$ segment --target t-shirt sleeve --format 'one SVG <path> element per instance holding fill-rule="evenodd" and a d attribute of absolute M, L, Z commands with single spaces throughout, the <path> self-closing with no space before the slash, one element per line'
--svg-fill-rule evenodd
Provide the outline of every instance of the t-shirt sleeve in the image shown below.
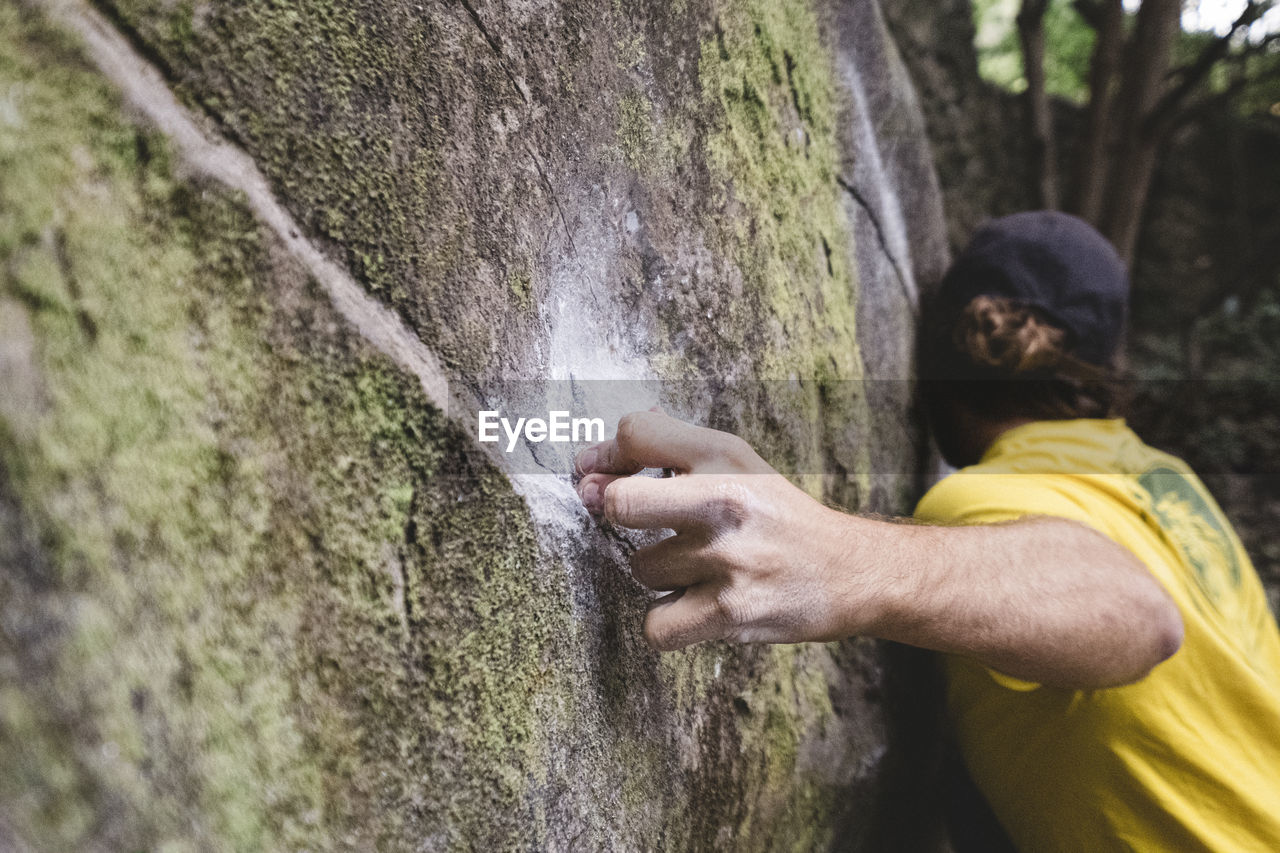
<path fill-rule="evenodd" d="M 961 471 L 948 476 L 933 487 L 920 501 L 915 512 L 915 519 L 928 524 L 965 525 L 1000 523 L 1030 516 L 1053 516 L 1078 522 L 1107 535 L 1084 507 L 1040 476 L 1014 473 L 978 473 Z M 985 670 L 994 682 L 1007 689 L 1022 692 L 1034 690 L 1041 686 L 1037 683 L 1020 679 L 974 663 Z"/>

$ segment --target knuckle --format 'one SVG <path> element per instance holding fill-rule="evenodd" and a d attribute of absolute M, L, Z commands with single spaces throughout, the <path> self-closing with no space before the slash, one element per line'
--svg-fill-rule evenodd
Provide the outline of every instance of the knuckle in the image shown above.
<path fill-rule="evenodd" d="M 636 423 L 636 416 L 633 412 L 623 416 L 619 421 L 616 436 L 616 440 L 619 446 L 624 448 L 630 445 L 633 441 L 635 437 Z"/>
<path fill-rule="evenodd" d="M 739 581 L 748 580 L 756 574 L 756 568 L 750 556 L 751 552 L 749 545 L 744 544 L 742 536 L 736 533 L 722 534 L 712 537 L 705 549 L 706 559 L 710 565 L 714 566 L 719 578 Z"/>
<path fill-rule="evenodd" d="M 716 621 L 721 628 L 729 630 L 743 626 L 746 622 L 747 616 L 747 609 L 740 593 L 731 587 L 724 587 L 716 591 L 713 600 L 713 610 Z"/>
<path fill-rule="evenodd" d="M 604 513 L 607 518 L 614 521 L 626 520 L 630 505 L 630 499 L 623 484 L 626 480 L 618 480 L 606 486 L 603 498 Z"/>
<path fill-rule="evenodd" d="M 660 651 L 669 651 L 675 648 L 668 633 L 658 623 L 651 614 L 645 621 L 643 632 L 646 642 L 653 648 Z"/>
<path fill-rule="evenodd" d="M 750 459 L 754 454 L 754 450 L 746 440 L 734 434 L 724 433 L 721 450 L 724 456 L 731 461 L 740 462 Z"/>
<path fill-rule="evenodd" d="M 711 534 L 699 548 L 699 555 L 702 562 L 708 569 L 722 576 L 733 568 L 729 552 L 721 536 Z"/>
<path fill-rule="evenodd" d="M 736 527 L 742 524 L 749 516 L 752 502 L 750 492 L 743 484 L 732 481 L 720 481 L 714 485 L 710 503 L 713 515 L 713 521 L 719 525 Z"/>

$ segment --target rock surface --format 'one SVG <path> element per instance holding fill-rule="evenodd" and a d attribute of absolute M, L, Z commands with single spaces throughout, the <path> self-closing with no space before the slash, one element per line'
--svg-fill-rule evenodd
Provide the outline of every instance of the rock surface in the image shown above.
<path fill-rule="evenodd" d="M 931 694 L 907 657 L 870 640 L 790 647 L 707 646 L 659 657 L 638 632 L 647 597 L 625 571 L 634 538 L 595 525 L 575 503 L 566 455 L 527 445 L 511 456 L 477 443 L 470 405 L 566 392 L 612 413 L 651 403 L 745 436 L 816 495 L 852 509 L 907 510 L 923 462 L 907 384 L 915 301 L 945 261 L 945 233 L 918 107 L 874 3 L 702 2 L 607 4 L 572 0 L 270 3 L 49 0 L 0 4 L 0 750 L 0 845 L 10 849 L 929 849 L 935 831 L 929 789 Z"/>
<path fill-rule="evenodd" d="M 962 248 L 985 219 L 1028 209 L 1034 204 L 1030 196 L 1023 136 L 1020 132 L 1021 99 L 983 80 L 979 74 L 971 0 L 883 0 L 881 5 L 891 31 L 918 90 L 942 188 L 951 247 Z"/>

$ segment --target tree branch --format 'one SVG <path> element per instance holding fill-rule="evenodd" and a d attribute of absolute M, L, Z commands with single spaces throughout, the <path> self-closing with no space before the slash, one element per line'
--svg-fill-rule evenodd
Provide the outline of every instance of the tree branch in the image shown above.
<path fill-rule="evenodd" d="M 1280 81 L 1280 65 L 1276 65 L 1250 78 L 1239 77 L 1234 80 L 1223 90 L 1204 96 L 1189 104 L 1185 105 L 1167 119 L 1168 125 L 1163 129 L 1172 132 L 1193 123 L 1214 110 L 1220 108 L 1231 101 L 1248 86 L 1272 80 Z M 1276 40 L 1280 42 L 1280 34 L 1276 34 Z"/>
<path fill-rule="evenodd" d="M 1131 260 L 1156 161 L 1160 139 L 1150 134 L 1146 120 L 1164 89 L 1175 40 L 1180 30 L 1181 0 L 1143 0 L 1137 14 L 1131 41 L 1125 52 L 1122 84 L 1116 101 L 1117 143 L 1108 153 L 1108 161 L 1111 165 L 1102 210 L 1102 233 L 1112 240 L 1122 258 Z"/>
<path fill-rule="evenodd" d="M 1232 38 L 1243 29 L 1248 29 L 1272 4 L 1250 0 L 1232 25 L 1228 32 L 1209 43 L 1194 61 L 1171 72 L 1170 78 L 1179 80 L 1178 84 L 1164 95 L 1152 110 L 1149 120 L 1151 128 L 1158 128 L 1170 120 L 1173 114 L 1190 93 L 1200 84 L 1214 66 L 1228 54 Z"/>

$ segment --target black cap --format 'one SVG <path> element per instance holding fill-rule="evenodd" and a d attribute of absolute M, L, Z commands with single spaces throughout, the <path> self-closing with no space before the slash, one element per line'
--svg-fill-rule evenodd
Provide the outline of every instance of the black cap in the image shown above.
<path fill-rule="evenodd" d="M 1054 211 L 1036 211 L 1015 214 L 993 220 L 981 227 L 944 277 L 937 298 L 937 308 L 943 317 L 955 317 L 978 295 L 1005 297 L 1038 308 L 1069 334 L 1068 346 L 1073 355 L 1092 364 L 1107 365 L 1121 344 L 1127 315 L 1129 284 L 1126 267 L 1110 242 L 1082 219 Z"/>

